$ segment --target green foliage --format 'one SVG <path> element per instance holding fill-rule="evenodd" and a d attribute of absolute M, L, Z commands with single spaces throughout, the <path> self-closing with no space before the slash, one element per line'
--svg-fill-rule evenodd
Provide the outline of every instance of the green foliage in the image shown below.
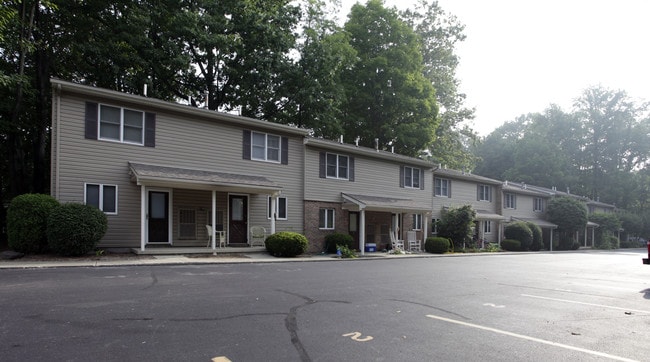
<path fill-rule="evenodd" d="M 526 251 L 531 247 L 533 240 L 533 233 L 530 228 L 526 222 L 519 221 L 506 225 L 504 231 L 504 235 L 506 239 L 512 239 L 516 240 L 520 242 L 519 249 L 517 250 Z"/>
<path fill-rule="evenodd" d="M 12 250 L 24 253 L 39 253 L 47 250 L 47 220 L 51 211 L 59 205 L 58 201 L 49 195 L 41 194 L 24 194 L 16 197 L 12 200 L 7 211 L 7 223 L 8 245 Z"/>
<path fill-rule="evenodd" d="M 437 116 L 438 110 L 434 89 L 430 80 L 426 79 L 423 73 L 423 60 L 420 39 L 411 27 L 401 19 L 394 8 L 388 9 L 384 7 L 382 0 L 369 0 L 365 6 L 358 3 L 353 5 L 345 29 L 350 34 L 351 44 L 357 55 L 357 62 L 344 73 L 343 82 L 346 92 L 345 116 L 344 121 L 345 138 L 350 142 L 359 136 L 361 145 L 375 148 L 375 137 L 382 149 L 388 148 L 389 143 L 393 144 L 397 153 L 411 156 L 415 156 L 432 143 L 435 131 L 439 123 Z"/>
<path fill-rule="evenodd" d="M 353 237 L 349 234 L 337 233 L 333 233 L 325 236 L 325 245 L 327 253 L 336 253 L 338 246 L 344 246 L 348 248 L 352 248 L 354 241 Z"/>
<path fill-rule="evenodd" d="M 617 234 L 621 227 L 621 222 L 616 214 L 612 213 L 594 213 L 589 216 L 589 220 L 600 225 L 594 230 L 595 242 L 597 247 L 602 243 L 607 241 L 608 237 L 612 236 Z M 618 241 L 616 241 L 615 245 L 618 245 Z"/>
<path fill-rule="evenodd" d="M 488 243 L 485 249 L 486 252 L 499 252 L 501 249 L 498 243 Z"/>
<path fill-rule="evenodd" d="M 108 223 L 106 215 L 94 206 L 75 203 L 67 203 L 59 206 L 52 210 L 48 219 L 47 228 L 48 244 L 51 250 L 58 254 L 66 256 L 77 256 L 84 255 L 92 251 L 106 232 Z"/>
<path fill-rule="evenodd" d="M 503 250 L 510 251 L 520 251 L 521 249 L 521 245 L 520 241 L 512 239 L 505 239 L 501 241 L 501 247 Z"/>
<path fill-rule="evenodd" d="M 428 237 L 425 242 L 425 251 L 431 253 L 441 254 L 453 251 L 453 244 L 450 239 L 442 237 Z"/>
<path fill-rule="evenodd" d="M 587 210 L 585 204 L 575 198 L 567 196 L 563 196 L 559 197 L 556 197 L 550 200 L 547 210 L 547 220 L 557 225 L 559 230 L 567 233 L 571 233 L 584 229 L 587 223 Z"/>
<path fill-rule="evenodd" d="M 541 250 L 544 246 L 542 229 L 537 225 L 531 222 L 526 222 L 526 225 L 530 228 L 533 237 L 532 242 L 529 248 L 529 250 L 533 251 L 537 251 Z"/>
<path fill-rule="evenodd" d="M 438 225 L 438 235 L 452 240 L 454 246 L 454 250 L 462 250 L 464 247 L 466 242 L 470 241 L 472 236 L 472 228 L 476 214 L 470 205 L 466 205 L 461 207 L 447 209 L 442 215 L 442 217 Z"/>
<path fill-rule="evenodd" d="M 575 250 L 579 249 L 580 245 L 580 243 L 576 240 L 574 240 L 572 236 L 562 235 L 557 246 L 557 250 Z"/>
<path fill-rule="evenodd" d="M 270 235 L 265 242 L 267 251 L 272 255 L 278 257 L 294 257 L 302 254 L 308 250 L 308 241 L 304 235 L 294 232 L 283 231 Z"/>
<path fill-rule="evenodd" d="M 340 253 L 341 258 L 357 258 L 357 255 L 355 251 L 344 245 L 339 245 L 337 248 Z"/>

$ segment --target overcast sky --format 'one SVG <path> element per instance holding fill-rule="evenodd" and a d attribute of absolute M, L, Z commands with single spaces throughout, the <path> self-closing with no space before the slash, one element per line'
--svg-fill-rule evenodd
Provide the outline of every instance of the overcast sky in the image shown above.
<path fill-rule="evenodd" d="M 457 46 L 460 64 L 456 74 L 461 83 L 460 91 L 467 95 L 466 106 L 477 108 L 473 128 L 483 137 L 505 122 L 513 120 L 519 115 L 531 112 L 541 112 L 552 103 L 558 104 L 566 111 L 570 111 L 574 100 L 587 88 L 599 85 L 615 90 L 625 90 L 629 96 L 640 101 L 649 100 L 648 91 L 650 84 L 650 1 L 644 0 L 491 0 L 438 0 L 440 7 L 458 18 L 465 26 L 466 40 Z M 386 6 L 396 6 L 401 9 L 408 7 L 415 0 L 386 0 Z M 354 0 L 342 0 L 346 20 Z"/>

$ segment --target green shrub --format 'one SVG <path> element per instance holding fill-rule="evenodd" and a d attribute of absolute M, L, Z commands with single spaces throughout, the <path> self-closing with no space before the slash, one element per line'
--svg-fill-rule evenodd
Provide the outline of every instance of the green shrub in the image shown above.
<path fill-rule="evenodd" d="M 97 244 L 107 231 L 107 217 L 103 212 L 93 206 L 75 203 L 67 203 L 59 206 L 52 210 L 48 219 L 47 229 L 48 243 L 51 250 L 58 254 L 66 256 L 75 256 L 84 255 L 94 250 Z"/>
<path fill-rule="evenodd" d="M 278 257 L 292 257 L 305 253 L 308 247 L 308 241 L 305 236 L 295 232 L 289 232 L 285 231 L 283 232 L 279 232 L 269 236 L 266 240 L 266 250 L 272 255 Z"/>
<path fill-rule="evenodd" d="M 537 251 L 541 250 L 544 246 L 542 229 L 537 225 L 531 222 L 526 222 L 527 226 L 528 226 L 532 233 L 532 242 L 529 249 L 532 251 Z"/>
<path fill-rule="evenodd" d="M 49 195 L 39 194 L 24 194 L 16 197 L 12 200 L 7 211 L 7 222 L 8 244 L 9 248 L 15 251 L 25 253 L 37 253 L 46 251 L 48 246 L 47 237 L 47 221 L 51 211 L 59 205 L 58 201 Z"/>
<path fill-rule="evenodd" d="M 580 246 L 580 242 L 577 241 L 570 237 L 564 237 L 559 240 L 559 242 L 557 246 L 557 250 L 577 250 Z"/>
<path fill-rule="evenodd" d="M 441 254 L 447 252 L 453 251 L 453 244 L 450 239 L 442 237 L 428 237 L 425 242 L 425 251 L 430 253 L 434 253 Z"/>
<path fill-rule="evenodd" d="M 520 246 L 518 250 L 522 250 L 525 251 L 529 249 L 533 241 L 533 233 L 529 227 L 526 222 L 519 221 L 517 222 L 511 223 L 505 226 L 504 235 L 506 239 L 512 239 L 520 241 Z"/>
<path fill-rule="evenodd" d="M 344 245 L 339 245 L 337 248 L 337 249 L 340 253 L 341 258 L 356 258 L 357 256 L 355 250 L 351 249 Z"/>
<path fill-rule="evenodd" d="M 498 243 L 488 243 L 486 246 L 485 251 L 488 252 L 499 252 L 501 249 Z"/>
<path fill-rule="evenodd" d="M 354 242 L 354 238 L 349 234 L 337 233 L 328 234 L 325 238 L 325 244 L 327 253 L 337 253 L 337 246 L 341 245 L 351 249 Z"/>
<path fill-rule="evenodd" d="M 512 251 L 520 251 L 521 249 L 521 244 L 519 240 L 509 239 L 505 239 L 501 241 L 501 247 L 503 250 Z"/>

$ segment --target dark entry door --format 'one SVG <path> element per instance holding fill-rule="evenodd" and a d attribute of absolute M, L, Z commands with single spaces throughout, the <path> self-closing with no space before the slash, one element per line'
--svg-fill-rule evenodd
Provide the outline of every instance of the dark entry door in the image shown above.
<path fill-rule="evenodd" d="M 248 213 L 247 206 L 248 197 L 240 195 L 229 195 L 229 243 L 247 243 L 248 241 L 247 235 L 248 235 L 247 231 L 248 227 L 247 220 Z"/>
<path fill-rule="evenodd" d="M 353 237 L 354 241 L 353 248 L 359 250 L 359 212 L 349 212 L 349 231 L 348 229 L 349 234 Z"/>
<path fill-rule="evenodd" d="M 148 213 L 149 217 L 148 224 L 148 243 L 169 243 L 169 192 L 153 191 L 149 191 L 149 198 Z"/>

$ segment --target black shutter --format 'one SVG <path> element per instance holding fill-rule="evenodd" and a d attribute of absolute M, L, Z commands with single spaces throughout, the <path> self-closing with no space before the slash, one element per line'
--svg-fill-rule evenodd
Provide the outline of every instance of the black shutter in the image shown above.
<path fill-rule="evenodd" d="M 448 182 L 448 198 L 451 198 L 452 192 L 452 184 L 451 180 L 446 181 Z"/>
<path fill-rule="evenodd" d="M 326 178 L 326 153 L 324 152 L 320 152 L 319 155 L 319 177 L 322 178 Z"/>
<path fill-rule="evenodd" d="M 425 189 L 425 171 L 422 169 L 419 170 L 420 174 L 420 189 L 423 190 Z"/>
<path fill-rule="evenodd" d="M 85 107 L 85 139 L 97 139 L 98 131 L 98 104 L 91 102 L 86 102 Z"/>
<path fill-rule="evenodd" d="M 404 166 L 400 166 L 399 173 L 399 187 L 404 188 Z"/>
<path fill-rule="evenodd" d="M 480 201 L 480 193 L 481 185 L 477 185 L 476 197 L 477 201 Z"/>
<path fill-rule="evenodd" d="M 150 113 L 146 112 L 145 115 L 145 124 L 144 145 L 147 147 L 155 147 L 155 137 L 156 121 L 156 117 L 155 113 Z"/>
<path fill-rule="evenodd" d="M 250 160 L 251 158 L 251 131 L 245 130 L 243 132 L 243 159 Z"/>
<path fill-rule="evenodd" d="M 349 181 L 354 182 L 355 180 L 354 174 L 355 166 L 355 162 L 354 157 L 349 156 L 351 157 L 348 158 L 349 162 L 349 176 L 348 174 Z"/>
<path fill-rule="evenodd" d="M 281 164 L 286 165 L 288 164 L 288 138 L 286 137 L 281 137 Z"/>

